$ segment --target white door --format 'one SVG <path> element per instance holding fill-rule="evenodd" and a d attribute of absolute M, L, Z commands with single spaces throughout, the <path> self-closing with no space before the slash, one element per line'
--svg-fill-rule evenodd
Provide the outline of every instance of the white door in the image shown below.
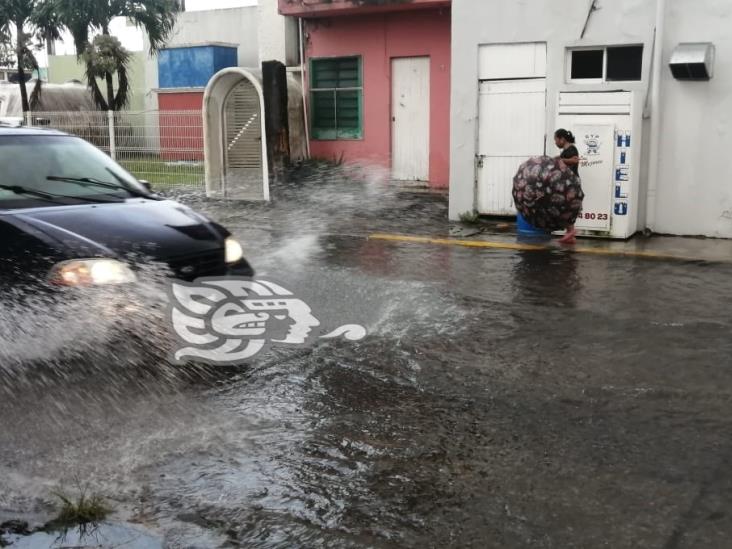
<path fill-rule="evenodd" d="M 479 131 L 477 147 L 477 207 L 480 213 L 495 215 L 515 215 L 512 198 L 512 180 L 520 164 L 530 157 L 545 154 L 546 112 L 546 43 L 511 43 L 507 44 L 486 44 L 479 48 Z"/>
<path fill-rule="evenodd" d="M 480 82 L 478 157 L 477 167 L 478 193 L 478 209 L 480 213 L 492 215 L 515 215 L 512 195 L 512 181 L 520 164 L 531 157 L 545 154 L 546 102 L 546 87 L 545 78 L 534 79 Z"/>
<path fill-rule="evenodd" d="M 426 57 L 392 59 L 392 176 L 394 180 L 411 181 L 429 181 L 430 115 L 430 59 Z"/>

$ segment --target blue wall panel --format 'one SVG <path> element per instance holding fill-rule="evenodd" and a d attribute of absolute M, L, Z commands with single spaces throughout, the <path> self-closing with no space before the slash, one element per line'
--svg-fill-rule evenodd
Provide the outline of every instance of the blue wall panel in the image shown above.
<path fill-rule="evenodd" d="M 207 45 L 166 49 L 161 50 L 158 55 L 159 87 L 168 89 L 181 88 L 204 88 L 212 76 L 221 69 L 238 65 L 237 49 L 233 47 Z"/>
<path fill-rule="evenodd" d="M 236 48 L 214 47 L 214 63 L 215 73 L 225 68 L 238 66 L 238 53 Z"/>

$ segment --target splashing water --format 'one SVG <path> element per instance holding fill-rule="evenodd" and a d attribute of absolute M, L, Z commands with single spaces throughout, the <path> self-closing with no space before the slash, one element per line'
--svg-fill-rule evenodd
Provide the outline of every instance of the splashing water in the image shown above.
<path fill-rule="evenodd" d="M 421 366 L 411 349 L 415 342 L 456 335 L 470 319 L 470 312 L 439 286 L 400 280 L 399 273 L 384 273 L 362 236 L 344 246 L 346 235 L 363 235 L 375 225 L 444 227 L 442 199 L 434 200 L 434 212 L 389 182 L 383 168 L 324 167 L 303 168 L 296 178 L 274 189 L 272 205 L 209 200 L 196 193 L 179 193 L 176 198 L 208 214 L 239 236 L 258 274 L 274 277 L 309 303 L 324 325 L 336 327 L 352 323 L 366 325 L 368 335 L 363 341 L 321 340 L 315 347 L 295 350 L 275 347 L 238 368 L 218 369 L 170 366 L 166 360 L 171 343 L 165 312 L 164 274 L 151 267 L 136 286 L 64 292 L 0 305 L 0 331 L 11 335 L 0 351 L 0 413 L 5 425 L 0 436 L 0 513 L 48 514 L 52 508 L 51 489 L 82 479 L 112 499 L 119 516 L 155 525 L 182 546 L 223 524 L 230 525 L 229 538 L 245 542 L 270 531 L 269 546 L 280 540 L 315 540 L 319 528 L 337 528 L 348 519 L 347 501 L 369 496 L 369 463 L 380 455 L 379 443 L 349 427 L 337 441 L 340 410 L 366 407 L 364 430 L 384 398 L 415 398 Z"/>
<path fill-rule="evenodd" d="M 151 263 L 141 268 L 138 275 L 140 282 L 130 285 L 88 288 L 49 288 L 39 283 L 36 290 L 25 288 L 12 293 L 0 302 L 0 331 L 4 336 L 4 343 L 0 350 L 0 373 L 10 374 L 31 362 L 60 362 L 72 359 L 94 358 L 105 345 L 126 333 L 133 337 L 147 336 L 152 344 L 160 344 L 161 340 L 156 340 L 162 319 L 160 312 L 164 306 L 166 269 Z"/>

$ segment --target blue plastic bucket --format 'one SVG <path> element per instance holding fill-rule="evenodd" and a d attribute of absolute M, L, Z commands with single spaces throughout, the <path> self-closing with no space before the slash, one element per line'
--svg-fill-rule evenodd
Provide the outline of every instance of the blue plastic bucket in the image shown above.
<path fill-rule="evenodd" d="M 535 237 L 547 237 L 550 233 L 541 229 L 539 229 L 530 224 L 521 214 L 517 212 L 517 230 L 518 234 L 522 236 Z"/>

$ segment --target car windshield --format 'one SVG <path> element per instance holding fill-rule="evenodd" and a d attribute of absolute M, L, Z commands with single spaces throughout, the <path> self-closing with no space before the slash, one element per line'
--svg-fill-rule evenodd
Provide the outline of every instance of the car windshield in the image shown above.
<path fill-rule="evenodd" d="M 0 209 L 13 209 L 31 207 L 120 201 L 130 197 L 148 195 L 146 189 L 128 172 L 96 147 L 77 137 L 58 135 L 2 135 L 0 142 Z"/>

